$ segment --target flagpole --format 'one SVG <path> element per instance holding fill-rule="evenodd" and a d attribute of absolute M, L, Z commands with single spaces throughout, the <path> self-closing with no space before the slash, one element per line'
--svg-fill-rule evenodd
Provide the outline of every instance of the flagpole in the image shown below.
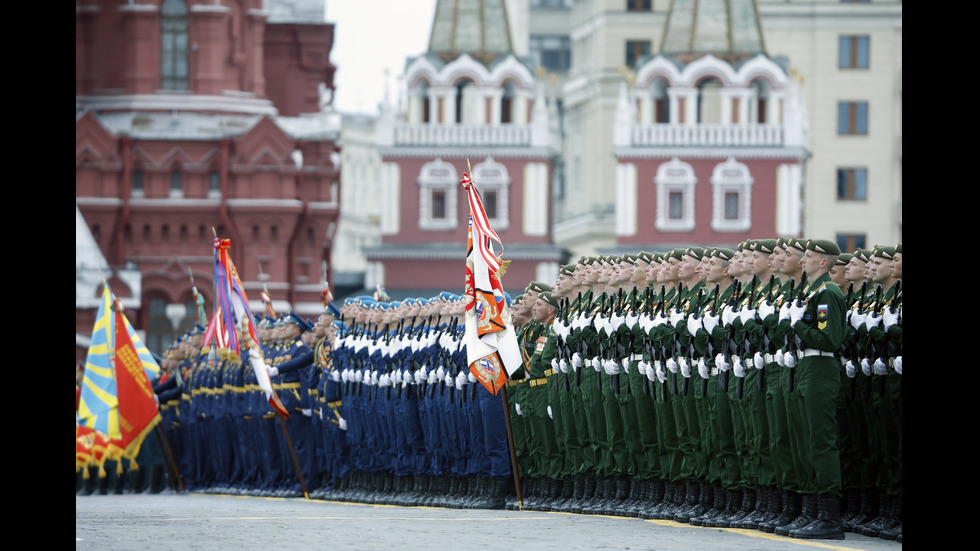
<path fill-rule="evenodd" d="M 510 457 L 515 484 L 518 506 L 519 510 L 523 509 L 522 493 L 518 468 L 515 452 L 515 447 L 509 411 L 509 401 L 505 383 L 501 388 L 502 397 L 504 408 L 504 414 L 508 440 Z"/>
<path fill-rule="evenodd" d="M 282 416 L 277 413 L 277 417 L 279 420 L 284 433 L 285 439 L 289 448 L 303 491 L 305 497 L 309 500 L 309 497 L 307 488 L 300 464 L 297 457 L 285 422 Z"/>
<path fill-rule="evenodd" d="M 158 443 L 165 452 L 167 469 L 171 479 L 171 486 L 175 491 L 186 492 L 184 485 L 180 476 L 174 456 L 167 437 L 165 433 L 161 428 L 159 422 L 155 428 L 155 432 Z M 179 483 L 180 490 L 176 489 Z"/>

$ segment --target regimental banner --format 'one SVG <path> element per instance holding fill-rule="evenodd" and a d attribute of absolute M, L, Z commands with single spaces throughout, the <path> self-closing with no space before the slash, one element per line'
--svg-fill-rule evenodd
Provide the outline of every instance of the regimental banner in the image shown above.
<path fill-rule="evenodd" d="M 462 184 L 467 193 L 471 213 L 469 221 L 467 248 L 465 293 L 465 341 L 470 371 L 480 383 L 495 395 L 513 373 L 522 366 L 519 346 L 506 301 L 501 281 L 505 264 L 494 252 L 493 241 L 500 243 L 499 237 L 491 228 L 476 187 L 465 173 Z"/>

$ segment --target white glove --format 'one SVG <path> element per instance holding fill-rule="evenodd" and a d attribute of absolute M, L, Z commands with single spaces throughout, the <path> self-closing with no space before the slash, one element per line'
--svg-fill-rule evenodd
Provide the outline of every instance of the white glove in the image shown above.
<path fill-rule="evenodd" d="M 687 324 L 690 334 L 694 335 L 697 331 L 703 327 L 703 319 L 699 316 L 692 314 L 688 319 Z"/>
<path fill-rule="evenodd" d="M 885 309 L 882 315 L 883 326 L 886 330 L 898 322 L 898 314 L 897 310 L 892 312 L 891 308 L 885 308 Z"/>
<path fill-rule="evenodd" d="M 873 366 L 874 368 L 874 373 L 877 375 L 887 375 L 888 371 L 888 367 L 886 363 L 879 358 L 875 359 Z"/>
<path fill-rule="evenodd" d="M 755 367 L 760 370 L 765 368 L 765 361 L 764 357 L 762 353 L 757 351 L 753 357 L 753 362 Z"/>
<path fill-rule="evenodd" d="M 428 384 L 434 384 L 440 380 L 440 379 L 437 375 L 436 371 L 430 371 L 427 380 Z"/>
<path fill-rule="evenodd" d="M 653 318 L 652 323 L 653 327 L 656 327 L 668 322 L 667 315 L 662 312 Z"/>
<path fill-rule="evenodd" d="M 845 372 L 848 377 L 852 379 L 856 377 L 856 367 L 852 360 L 848 360 L 845 364 Z"/>
<path fill-rule="evenodd" d="M 866 357 L 861 360 L 861 367 L 862 371 L 865 376 L 871 376 L 872 372 L 870 363 Z"/>
<path fill-rule="evenodd" d="M 551 361 L 551 367 L 553 371 L 553 372 L 557 372 L 560 370 L 558 358 L 553 358 Z"/>
<path fill-rule="evenodd" d="M 730 326 L 734 320 L 739 318 L 740 309 L 736 308 L 729 308 L 727 307 L 723 309 L 721 318 L 722 322 L 725 326 Z"/>
<path fill-rule="evenodd" d="M 686 315 L 682 309 L 679 313 L 676 308 L 675 308 L 670 310 L 669 320 L 671 324 L 676 327 L 679 322 L 685 320 Z"/>
<path fill-rule="evenodd" d="M 447 373 L 445 376 L 445 382 L 446 386 L 455 386 L 455 381 L 454 377 L 450 374 Z"/>
<path fill-rule="evenodd" d="M 370 384 L 373 385 L 377 385 L 380 379 L 379 374 L 377 371 L 372 371 L 371 374 L 371 379 Z"/>
<path fill-rule="evenodd" d="M 603 363 L 603 368 L 608 375 L 617 375 L 621 373 L 621 367 L 616 360 L 604 360 Z"/>
<path fill-rule="evenodd" d="M 629 358 L 624 358 L 620 361 L 620 365 L 622 366 L 624 372 L 628 374 L 629 374 L 629 368 L 630 362 Z"/>
<path fill-rule="evenodd" d="M 341 377 L 343 382 L 348 382 L 351 380 L 350 377 L 350 372 L 348 368 L 346 368 L 341 372 Z"/>
<path fill-rule="evenodd" d="M 518 416 L 522 416 L 522 411 L 520 405 L 520 404 L 515 402 L 515 410 Z"/>
<path fill-rule="evenodd" d="M 335 382 L 340 382 L 341 380 L 341 374 L 340 370 L 334 369 L 330 371 L 329 376 L 330 380 L 334 381 Z"/>
<path fill-rule="evenodd" d="M 390 375 L 390 382 L 396 384 L 402 383 L 403 377 L 401 369 L 397 369 Z"/>
<path fill-rule="evenodd" d="M 674 358 L 670 357 L 665 363 L 667 369 L 676 374 L 678 370 L 678 365 Z"/>
<path fill-rule="evenodd" d="M 625 324 L 631 328 L 636 326 L 640 317 L 636 313 L 632 313 L 625 316 Z"/>
<path fill-rule="evenodd" d="M 578 352 L 574 352 L 572 358 L 572 365 L 576 370 L 581 367 L 584 366 L 584 362 L 581 356 Z"/>
<path fill-rule="evenodd" d="M 553 414 L 551 406 L 547 406 L 547 413 L 549 418 L 552 419 L 553 419 Z"/>
<path fill-rule="evenodd" d="M 455 385 L 458 390 L 461 390 L 466 383 L 467 379 L 465 374 L 461 372 L 456 377 L 455 381 Z"/>
<path fill-rule="evenodd" d="M 739 315 L 743 325 L 748 321 L 754 319 L 756 314 L 756 309 L 749 307 L 743 307 Z"/>
<path fill-rule="evenodd" d="M 338 422 L 340 430 L 342 430 L 346 431 L 347 429 L 347 424 L 345 419 L 344 418 L 340 418 Z"/>
<path fill-rule="evenodd" d="M 714 328 L 717 327 L 720 321 L 717 314 L 712 313 L 704 316 L 703 321 L 703 327 L 709 334 L 712 333 Z"/>
<path fill-rule="evenodd" d="M 779 310 L 778 318 L 780 322 L 785 321 L 790 321 L 790 305 L 792 301 L 788 301 L 783 303 Z"/>
<path fill-rule="evenodd" d="M 301 413 L 305 416 L 308 417 L 312 417 L 312 410 L 310 409 L 301 409 Z"/>
<path fill-rule="evenodd" d="M 658 380 L 662 383 L 666 381 L 667 377 L 666 378 L 666 373 L 663 369 L 662 367 L 659 369 L 652 370 Z"/>
<path fill-rule="evenodd" d="M 639 318 L 638 323 L 642 330 L 647 334 L 654 326 L 654 321 L 652 317 L 648 315 L 644 315 Z"/>
<path fill-rule="evenodd" d="M 852 326 L 858 331 L 865 322 L 867 317 L 867 313 L 860 313 L 856 310 L 852 313 L 850 321 Z"/>
<path fill-rule="evenodd" d="M 684 378 L 690 378 L 692 373 L 690 364 L 685 359 L 681 365 L 681 373 Z"/>
<path fill-rule="evenodd" d="M 359 383 L 363 382 L 364 378 L 364 374 L 362 371 L 358 370 L 353 373 L 354 380 Z"/>
<path fill-rule="evenodd" d="M 902 360 L 903 356 L 897 356 L 894 360 L 894 367 L 896 372 L 900 375 L 902 375 Z"/>
<path fill-rule="evenodd" d="M 708 367 L 704 358 L 701 358 L 698 363 L 698 371 L 700 376 L 704 379 L 709 379 L 710 373 Z"/>
<path fill-rule="evenodd" d="M 797 322 L 801 320 L 805 312 L 806 308 L 805 304 L 801 304 L 797 305 L 794 301 L 790 307 L 790 321 L 791 325 L 795 325 Z"/>
<path fill-rule="evenodd" d="M 784 365 L 789 368 L 795 368 L 797 364 L 797 360 L 796 355 L 790 352 L 787 352 L 784 357 Z"/>
<path fill-rule="evenodd" d="M 274 377 L 279 375 L 279 371 L 277 367 L 267 367 L 267 370 L 270 377 Z"/>
<path fill-rule="evenodd" d="M 426 379 L 425 366 L 423 366 L 415 372 L 413 378 L 415 383 L 421 385 Z"/>
<path fill-rule="evenodd" d="M 617 330 L 623 325 L 625 325 L 625 317 L 621 315 L 614 314 L 610 318 L 610 326 L 613 331 Z"/>
<path fill-rule="evenodd" d="M 437 379 L 441 380 L 445 378 L 446 373 L 443 367 L 444 366 L 439 366 L 435 372 Z"/>
<path fill-rule="evenodd" d="M 732 367 L 734 375 L 739 378 L 743 378 L 746 374 L 746 369 L 744 365 L 740 356 L 733 356 L 733 363 Z"/>
<path fill-rule="evenodd" d="M 717 368 L 722 371 L 726 371 L 732 366 L 726 362 L 723 354 L 720 353 L 715 356 L 715 363 Z"/>
<path fill-rule="evenodd" d="M 775 314 L 775 305 L 769 302 L 763 301 L 758 308 L 758 313 L 761 319 L 765 319 L 769 316 Z"/>
<path fill-rule="evenodd" d="M 382 374 L 378 379 L 377 385 L 380 387 L 386 387 L 391 386 L 392 380 L 391 382 L 391 377 L 387 374 Z"/>
<path fill-rule="evenodd" d="M 563 358 L 559 360 L 559 369 L 562 373 L 566 373 L 567 374 L 569 370 L 569 365 L 567 361 Z"/>
<path fill-rule="evenodd" d="M 560 321 L 553 324 L 553 328 L 557 336 L 561 337 L 562 339 L 566 339 L 570 332 L 570 327 L 563 322 Z"/>
<path fill-rule="evenodd" d="M 477 382 L 477 380 L 475 376 L 471 371 L 467 371 L 467 379 L 468 383 L 472 384 Z"/>
<path fill-rule="evenodd" d="M 775 361 L 780 367 L 784 367 L 784 356 L 783 352 L 780 350 L 775 353 L 774 357 Z"/>
<path fill-rule="evenodd" d="M 603 362 L 605 361 L 598 358 L 595 358 L 591 360 L 593 369 L 598 373 L 602 372 L 603 367 Z"/>
<path fill-rule="evenodd" d="M 637 370 L 641 375 L 646 376 L 648 370 L 650 366 L 648 362 L 644 360 L 640 360 L 637 365 Z"/>
<path fill-rule="evenodd" d="M 874 327 L 878 327 L 880 324 L 882 319 L 880 314 L 876 314 L 872 312 L 866 318 L 865 322 L 868 328 Z"/>

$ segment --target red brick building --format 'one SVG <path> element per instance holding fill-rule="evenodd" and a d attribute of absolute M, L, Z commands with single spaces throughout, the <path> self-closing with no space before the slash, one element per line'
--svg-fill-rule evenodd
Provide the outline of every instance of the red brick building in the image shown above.
<path fill-rule="evenodd" d="M 310 317 L 321 311 L 320 292 L 329 273 L 330 248 L 339 214 L 339 117 L 330 110 L 334 69 L 329 60 L 334 28 L 323 20 L 322 2 L 264 2 L 260 0 L 77 0 L 76 5 L 76 205 L 112 272 L 105 275 L 117 296 L 135 297 L 127 313 L 136 328 L 147 332 L 147 344 L 157 353 L 196 320 L 192 296 L 192 280 L 211 308 L 214 234 L 232 239 L 232 255 L 255 310 L 261 311 L 260 292 L 267 289 L 278 312 L 292 309 Z M 101 292 L 98 284 L 76 287 L 76 335 L 90 333 L 95 310 L 85 305 Z M 142 282 L 137 290 L 113 275 L 123 267 L 139 270 Z M 84 347 L 77 346 L 76 357 L 84 356 Z"/>

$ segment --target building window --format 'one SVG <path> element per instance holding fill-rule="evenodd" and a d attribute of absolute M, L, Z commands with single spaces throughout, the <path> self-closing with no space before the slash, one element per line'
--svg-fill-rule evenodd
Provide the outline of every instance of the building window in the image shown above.
<path fill-rule="evenodd" d="M 837 198 L 841 200 L 867 200 L 867 168 L 837 168 Z"/>
<path fill-rule="evenodd" d="M 651 11 L 652 7 L 652 0 L 626 0 L 626 10 L 631 12 L 634 11 Z"/>
<path fill-rule="evenodd" d="M 868 131 L 868 102 L 838 102 L 838 135 L 867 135 Z"/>
<path fill-rule="evenodd" d="M 651 43 L 647 40 L 630 40 L 626 42 L 626 50 L 625 65 L 628 67 L 633 68 L 638 61 L 644 57 L 650 55 L 651 49 Z"/>
<path fill-rule="evenodd" d="M 657 191 L 656 216 L 655 228 L 660 231 L 692 231 L 695 226 L 695 188 L 697 181 L 693 168 L 690 164 L 681 161 L 675 157 L 671 161 L 661 164 L 654 179 Z"/>
<path fill-rule="evenodd" d="M 869 68 L 869 46 L 870 38 L 867 36 L 841 36 L 839 40 L 839 68 L 854 68 L 865 69 Z"/>
<path fill-rule="evenodd" d="M 493 229 L 498 232 L 505 230 L 509 227 L 509 189 L 511 182 L 506 166 L 497 162 L 491 157 L 487 157 L 485 161 L 473 166 L 473 178 L 480 191 L 481 196 L 487 216 Z"/>
<path fill-rule="evenodd" d="M 713 202 L 712 229 L 721 232 L 741 232 L 751 230 L 751 193 L 754 180 L 747 166 L 738 162 L 733 157 L 717 165 L 712 172 Z"/>
<path fill-rule="evenodd" d="M 209 175 L 209 189 L 208 193 L 209 197 L 220 197 L 220 174 L 216 171 L 212 171 Z"/>
<path fill-rule="evenodd" d="M 145 193 L 144 188 L 144 183 L 143 172 L 139 170 L 132 171 L 131 180 L 131 195 L 134 197 L 143 197 Z"/>
<path fill-rule="evenodd" d="M 457 228 L 457 191 L 459 187 L 457 174 L 455 169 L 452 165 L 437 158 L 436 160 L 423 165 L 418 178 L 419 188 L 419 229 L 436 231 L 443 230 L 451 230 Z"/>
<path fill-rule="evenodd" d="M 165 90 L 188 90 L 188 18 L 186 5 L 183 0 L 164 0 L 161 10 L 161 88 Z"/>
<path fill-rule="evenodd" d="M 538 67 L 543 67 L 549 71 L 556 72 L 567 72 L 571 64 L 571 45 L 569 36 L 553 35 L 530 36 L 529 43 L 529 49 L 530 55 Z"/>
<path fill-rule="evenodd" d="M 862 249 L 866 248 L 866 238 L 865 234 L 836 234 L 836 241 L 842 252 L 851 252 L 857 249 Z"/>
<path fill-rule="evenodd" d="M 173 170 L 171 175 L 170 197 L 182 197 L 183 195 L 182 175 L 178 170 Z"/>

